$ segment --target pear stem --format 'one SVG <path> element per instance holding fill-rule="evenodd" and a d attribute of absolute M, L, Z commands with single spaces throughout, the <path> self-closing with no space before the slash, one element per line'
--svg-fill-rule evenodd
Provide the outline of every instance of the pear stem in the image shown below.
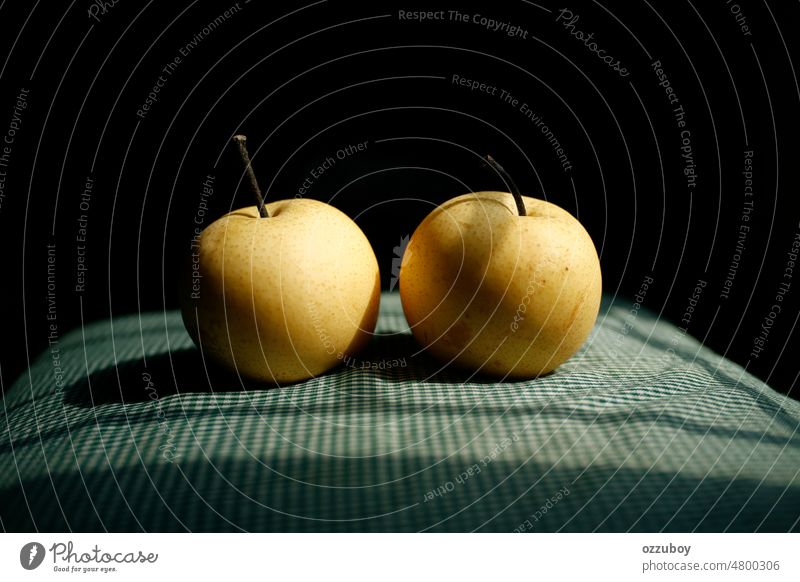
<path fill-rule="evenodd" d="M 233 140 L 237 144 L 240 156 L 245 166 L 245 171 L 249 180 L 250 188 L 255 197 L 260 217 L 263 218 L 268 218 L 269 214 L 265 206 L 264 199 L 260 189 L 254 172 L 252 167 L 250 158 L 246 143 L 247 139 L 245 135 L 234 135 Z"/>
<path fill-rule="evenodd" d="M 484 159 L 485 163 L 500 176 L 509 188 L 514 198 L 519 216 L 526 216 L 526 211 L 524 201 L 521 193 L 508 172 L 490 155 L 486 155 Z"/>

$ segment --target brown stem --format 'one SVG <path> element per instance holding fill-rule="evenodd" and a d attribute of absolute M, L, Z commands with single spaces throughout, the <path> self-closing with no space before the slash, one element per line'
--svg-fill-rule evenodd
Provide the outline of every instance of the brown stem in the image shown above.
<path fill-rule="evenodd" d="M 515 201 L 519 216 L 526 216 L 526 211 L 522 194 L 507 171 L 490 155 L 486 155 L 484 159 L 485 163 L 499 175 L 510 189 L 512 195 Z"/>
<path fill-rule="evenodd" d="M 269 214 L 265 206 L 264 199 L 258 184 L 254 171 L 253 171 L 249 154 L 246 144 L 247 139 L 245 135 L 235 135 L 232 140 L 237 143 L 239 152 L 242 160 L 245 166 L 245 171 L 249 180 L 250 188 L 256 199 L 260 218 L 268 218 Z"/>

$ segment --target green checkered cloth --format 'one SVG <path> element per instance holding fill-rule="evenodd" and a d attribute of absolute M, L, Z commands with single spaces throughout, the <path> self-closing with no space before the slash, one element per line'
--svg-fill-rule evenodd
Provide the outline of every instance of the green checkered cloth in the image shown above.
<path fill-rule="evenodd" d="M 92 324 L 66 335 L 7 391 L 0 419 L 0 517 L 4 530 L 91 531 L 785 531 L 800 529 L 800 403 L 783 396 L 646 309 L 631 313 L 630 304 L 605 300 L 598 323 L 585 347 L 552 375 L 528 381 L 496 382 L 443 368 L 419 350 L 408 330 L 397 294 L 383 294 L 377 336 L 366 352 L 331 373 L 302 383 L 273 389 L 242 385 L 238 378 L 211 368 L 193 346 L 177 312 L 136 314 Z M 63 386 L 56 386 L 54 355 L 63 371 Z"/>

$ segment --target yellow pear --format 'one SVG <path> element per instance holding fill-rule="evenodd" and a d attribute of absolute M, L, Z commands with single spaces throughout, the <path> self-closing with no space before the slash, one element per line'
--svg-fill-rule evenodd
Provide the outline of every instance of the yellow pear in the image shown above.
<path fill-rule="evenodd" d="M 530 378 L 552 371 L 574 354 L 586 340 L 597 318 L 601 296 L 601 271 L 597 253 L 590 237 L 578 220 L 562 208 L 543 200 L 521 196 L 509 178 L 513 192 L 476 192 L 454 198 L 432 211 L 417 228 L 408 244 L 399 275 L 400 292 L 403 309 L 414 336 L 433 356 L 466 369 L 508 378 Z M 489 158 L 499 172 L 505 171 Z"/>
<path fill-rule="evenodd" d="M 373 333 L 377 319 L 380 295 L 380 281 L 377 260 L 365 235 L 348 216 L 328 204 L 310 199 L 292 199 L 263 204 L 244 146 L 244 136 L 237 136 L 259 205 L 232 211 L 209 225 L 195 242 L 191 268 L 181 294 L 183 320 L 193 340 L 206 356 L 248 378 L 279 384 L 303 380 L 324 373 L 361 349 Z"/>

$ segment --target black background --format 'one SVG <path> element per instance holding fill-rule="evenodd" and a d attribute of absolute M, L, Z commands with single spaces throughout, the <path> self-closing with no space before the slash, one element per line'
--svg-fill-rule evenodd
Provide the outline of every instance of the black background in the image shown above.
<path fill-rule="evenodd" d="M 490 152 L 511 172 L 524 192 L 549 199 L 577 215 L 593 237 L 601 257 L 605 289 L 622 306 L 630 305 L 645 276 L 654 278 L 643 305 L 679 322 L 698 279 L 707 282 L 687 332 L 786 393 L 797 383 L 798 269 L 758 358 L 751 358 L 752 347 L 773 304 L 799 224 L 796 147 L 800 93 L 794 66 L 800 10 L 795 2 L 660 1 L 433 3 L 418 2 L 362 4 L 332 0 L 315 3 L 239 2 L 240 10 L 203 37 L 169 76 L 145 119 L 136 116 L 165 65 L 234 2 L 119 2 L 93 19 L 87 14 L 92 2 L 4 3 L 0 9 L 0 133 L 6 134 L 20 89 L 31 90 L 10 157 L 0 215 L 2 243 L 2 382 L 5 389 L 48 344 L 47 244 L 56 244 L 56 320 L 59 336 L 85 322 L 115 314 L 177 308 L 176 271 L 186 256 L 205 179 L 215 176 L 205 224 L 232 208 L 253 204 L 241 183 L 241 169 L 229 140 L 237 132 L 248 134 L 254 168 L 270 200 L 293 197 L 316 165 L 349 144 L 368 142 L 366 150 L 338 161 L 309 187 L 307 196 L 330 202 L 355 219 L 375 247 L 385 288 L 390 285 L 393 249 L 437 203 L 470 190 L 503 188 L 481 165 L 478 157 Z M 528 38 L 511 37 L 471 22 L 401 20 L 398 10 L 439 10 L 481 15 L 523 27 Z M 697 175 L 695 189 L 687 188 L 679 127 L 652 64 L 659 59 L 685 112 Z M 594 33 L 598 46 L 620 60 L 630 73 L 624 78 L 603 63 L 556 19 L 564 6 L 580 17 L 574 29 Z M 87 224 L 86 288 L 75 291 L 81 194 L 87 177 L 94 179 Z M 519 109 L 523 102 L 541 116 L 567 153 L 572 168 L 565 172 L 546 137 Z M 753 211 L 744 223 L 744 151 L 753 150 Z M 728 298 L 721 298 L 742 223 L 750 226 Z M 453 84 L 453 74 L 499 87 L 494 96 Z M 500 88 L 520 99 L 516 107 L 499 99 Z M 744 34 L 731 9 L 745 16 L 751 35 Z"/>

